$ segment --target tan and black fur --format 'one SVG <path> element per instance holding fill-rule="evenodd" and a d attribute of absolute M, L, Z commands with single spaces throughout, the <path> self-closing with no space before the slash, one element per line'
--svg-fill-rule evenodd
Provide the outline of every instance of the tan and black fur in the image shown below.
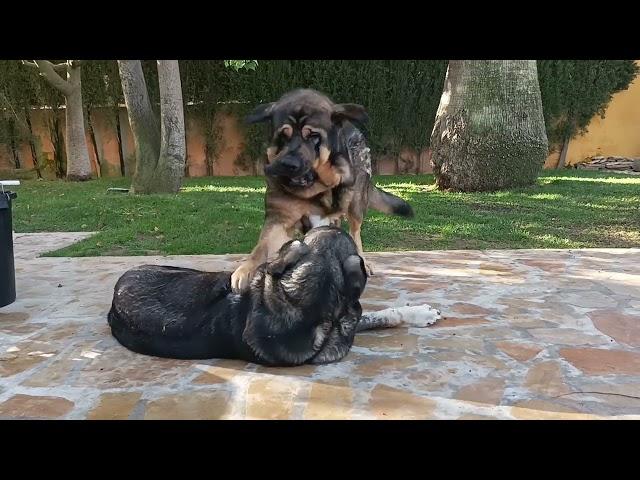
<path fill-rule="evenodd" d="M 405 201 L 374 186 L 371 177 L 371 156 L 363 134 L 356 125 L 363 125 L 367 120 L 367 114 L 363 106 L 352 104 L 335 104 L 328 97 L 314 90 L 302 89 L 287 93 L 276 102 L 259 105 L 247 119 L 249 123 L 270 122 L 270 145 L 267 150 L 268 163 L 265 167 L 267 190 L 265 200 L 265 221 L 257 245 L 249 256 L 232 275 L 232 288 L 243 291 L 248 285 L 257 267 L 278 251 L 280 247 L 298 232 L 304 232 L 311 228 L 324 225 L 337 225 L 344 217 L 348 221 L 350 233 L 357 247 L 359 255 L 364 256 L 360 231 L 367 209 L 371 208 L 389 214 L 412 217 L 412 208 Z M 372 268 L 367 261 L 367 271 L 372 274 Z"/>

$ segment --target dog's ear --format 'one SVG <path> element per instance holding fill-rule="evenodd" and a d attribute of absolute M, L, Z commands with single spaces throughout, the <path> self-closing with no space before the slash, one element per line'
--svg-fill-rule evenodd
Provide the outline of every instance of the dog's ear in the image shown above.
<path fill-rule="evenodd" d="M 339 124 L 346 120 L 353 121 L 360 124 L 365 124 L 368 120 L 368 115 L 365 108 L 361 105 L 344 103 L 346 104 L 339 104 L 335 105 L 332 114 L 332 121 Z"/>
<path fill-rule="evenodd" d="M 367 283 L 367 276 L 364 261 L 359 255 L 350 255 L 343 263 L 343 272 L 346 294 L 349 299 L 354 300 L 359 299 Z"/>
<path fill-rule="evenodd" d="M 250 124 L 256 123 L 263 122 L 271 118 L 273 114 L 273 111 L 275 106 L 275 102 L 258 105 L 250 114 L 245 117 L 245 121 Z"/>
<path fill-rule="evenodd" d="M 310 251 L 309 246 L 297 240 L 289 242 L 282 247 L 277 258 L 268 264 L 266 268 L 267 273 L 276 278 L 281 277 L 286 270 L 297 262 Z"/>

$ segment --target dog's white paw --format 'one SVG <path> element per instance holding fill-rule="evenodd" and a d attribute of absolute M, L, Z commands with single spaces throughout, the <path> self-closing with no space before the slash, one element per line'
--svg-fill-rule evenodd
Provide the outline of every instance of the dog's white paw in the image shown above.
<path fill-rule="evenodd" d="M 440 311 L 428 305 L 418 305 L 416 306 L 407 306 L 394 308 L 397 312 L 403 326 L 421 328 L 426 327 L 435 323 L 442 318 Z"/>

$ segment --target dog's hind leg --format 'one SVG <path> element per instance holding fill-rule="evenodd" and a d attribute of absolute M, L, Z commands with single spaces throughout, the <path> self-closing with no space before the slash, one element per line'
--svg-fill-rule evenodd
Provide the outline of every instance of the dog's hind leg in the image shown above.
<path fill-rule="evenodd" d="M 356 328 L 357 332 L 374 329 L 400 327 L 401 326 L 422 328 L 431 325 L 441 318 L 441 312 L 428 305 L 419 305 L 417 306 L 409 306 L 390 308 L 378 311 L 363 314 Z"/>
<path fill-rule="evenodd" d="M 364 254 L 362 242 L 361 237 L 361 231 L 362 219 L 354 216 L 350 214 L 348 217 L 349 228 L 349 232 L 356 245 L 358 253 L 364 260 L 366 269 L 369 276 L 374 276 L 374 271 L 371 264 L 367 260 Z"/>

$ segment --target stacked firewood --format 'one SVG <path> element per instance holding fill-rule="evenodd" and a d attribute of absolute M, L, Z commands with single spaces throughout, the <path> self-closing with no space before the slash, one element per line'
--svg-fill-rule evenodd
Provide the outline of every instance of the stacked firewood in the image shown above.
<path fill-rule="evenodd" d="M 621 171 L 627 173 L 640 173 L 640 159 L 636 158 L 632 158 L 615 156 L 606 157 L 602 156 L 591 157 L 591 160 L 577 165 L 577 168 L 588 170 L 610 170 Z"/>

